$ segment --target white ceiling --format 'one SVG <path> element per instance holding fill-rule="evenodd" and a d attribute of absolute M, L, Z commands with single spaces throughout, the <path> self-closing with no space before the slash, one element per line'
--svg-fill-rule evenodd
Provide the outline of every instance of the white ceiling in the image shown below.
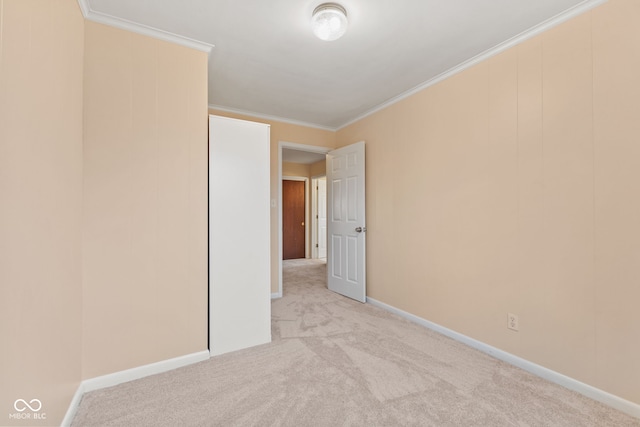
<path fill-rule="evenodd" d="M 320 0 L 79 0 L 89 20 L 140 25 L 146 33 L 156 29 L 215 46 L 209 56 L 209 104 L 214 107 L 327 128 L 336 129 L 433 82 L 486 56 L 599 4 L 604 0 L 338 0 L 347 11 L 350 23 L 346 35 L 333 43 L 315 39 L 310 28 L 310 15 Z"/>

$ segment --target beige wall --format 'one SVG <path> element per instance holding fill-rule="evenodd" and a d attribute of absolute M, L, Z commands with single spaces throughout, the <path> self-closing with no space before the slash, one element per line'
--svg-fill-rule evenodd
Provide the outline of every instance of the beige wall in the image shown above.
<path fill-rule="evenodd" d="M 81 263 L 82 127 L 83 20 L 77 1 L 23 0 L 0 0 L 0 400 L 0 425 L 56 425 L 60 423 L 81 380 Z M 16 399 L 40 399 L 46 420 L 28 419 L 20 422 L 10 418 Z"/>
<path fill-rule="evenodd" d="M 322 147 L 335 148 L 336 134 L 332 131 L 298 125 L 263 119 L 232 113 L 210 109 L 208 113 L 228 117 L 236 118 L 270 124 L 271 130 L 271 200 L 277 200 L 279 196 L 278 153 L 279 142 L 288 142 Z M 271 289 L 272 293 L 278 292 L 279 278 L 279 251 L 278 247 L 279 241 L 278 212 L 278 208 L 271 208 Z"/>
<path fill-rule="evenodd" d="M 640 57 L 637 53 L 640 42 L 640 2 L 633 0 L 612 1 L 338 132 L 338 147 L 363 139 L 367 144 L 368 295 L 387 303 L 639 404 L 640 402 L 640 310 L 636 307 L 640 297 L 640 126 Z M 506 330 L 507 312 L 520 315 L 520 333 Z"/>
<path fill-rule="evenodd" d="M 84 210 L 83 263 L 84 318 L 83 337 L 83 378 L 90 378 L 207 349 L 207 77 L 207 57 L 205 53 L 88 21 L 86 25 L 85 82 Z"/>
<path fill-rule="evenodd" d="M 321 176 L 326 173 L 326 162 L 327 161 L 323 160 L 312 164 L 302 164 L 286 162 L 282 162 L 282 176 L 289 176 L 306 177 L 310 179 L 314 177 Z"/>
<path fill-rule="evenodd" d="M 42 403 L 43 425 L 59 425 L 81 380 L 207 349 L 207 54 L 89 22 L 85 24 L 76 0 L 42 1 L 0 0 L 0 204 L 0 301 L 2 349 L 0 407 L 11 411 L 15 399 L 39 399 Z"/>
<path fill-rule="evenodd" d="M 283 177 L 287 176 L 292 177 L 303 177 L 310 178 L 310 165 L 306 164 L 302 164 L 286 162 L 282 162 L 282 175 Z"/>
<path fill-rule="evenodd" d="M 321 161 L 314 163 L 310 165 L 310 176 L 312 177 L 316 177 L 321 176 L 326 174 L 326 160 L 321 160 Z"/>

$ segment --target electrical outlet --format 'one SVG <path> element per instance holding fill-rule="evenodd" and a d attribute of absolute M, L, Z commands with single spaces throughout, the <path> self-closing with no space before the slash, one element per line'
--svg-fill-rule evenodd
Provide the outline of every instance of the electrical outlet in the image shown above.
<path fill-rule="evenodd" d="M 519 331 L 519 319 L 517 315 L 510 313 L 508 313 L 508 317 L 507 328 L 510 329 L 514 331 Z"/>

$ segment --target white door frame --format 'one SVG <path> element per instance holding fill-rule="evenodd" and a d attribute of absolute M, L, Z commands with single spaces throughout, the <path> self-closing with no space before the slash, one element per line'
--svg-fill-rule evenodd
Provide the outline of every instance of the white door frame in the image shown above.
<path fill-rule="evenodd" d="M 323 175 L 312 176 L 311 185 L 312 205 L 311 216 L 312 234 L 311 245 L 312 253 L 311 258 L 315 259 L 319 259 L 318 248 L 318 222 L 318 181 L 323 178 L 326 178 L 326 174 L 321 174 Z"/>
<path fill-rule="evenodd" d="M 278 268 L 279 272 L 278 279 L 279 281 L 277 294 L 272 294 L 272 298 L 281 298 L 283 294 L 282 267 L 282 257 L 283 253 L 282 238 L 282 183 L 282 153 L 284 148 L 288 148 L 303 151 L 325 154 L 332 150 L 332 148 L 322 147 L 295 143 L 282 141 L 279 141 L 278 146 L 278 238 L 279 242 L 278 251 Z"/>

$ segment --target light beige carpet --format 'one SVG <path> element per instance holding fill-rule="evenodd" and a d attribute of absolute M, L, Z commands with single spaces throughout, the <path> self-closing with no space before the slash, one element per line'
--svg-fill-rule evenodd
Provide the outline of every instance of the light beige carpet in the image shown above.
<path fill-rule="evenodd" d="M 284 298 L 272 302 L 273 343 L 216 357 L 205 362 L 87 394 L 82 400 L 72 426 L 616 426 L 640 426 L 640 421 L 491 357 L 445 337 L 372 306 L 352 301 L 325 289 L 326 264 L 308 260 L 294 260 L 284 262 Z"/>

